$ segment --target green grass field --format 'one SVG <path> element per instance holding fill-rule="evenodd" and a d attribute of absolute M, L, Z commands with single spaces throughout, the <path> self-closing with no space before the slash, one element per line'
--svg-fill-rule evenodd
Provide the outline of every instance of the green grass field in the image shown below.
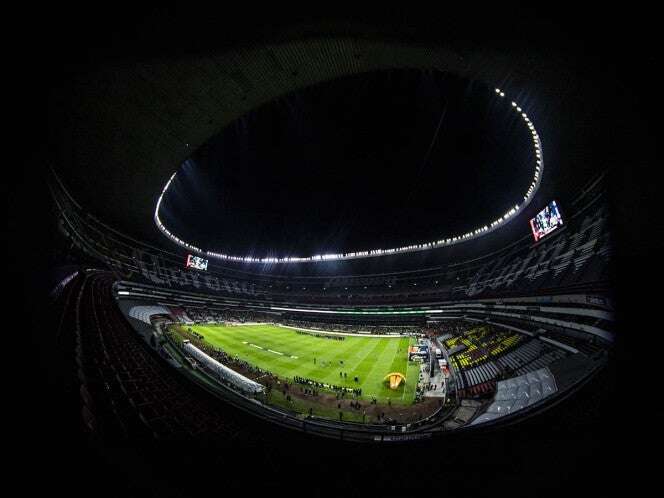
<path fill-rule="evenodd" d="M 205 337 L 207 342 L 258 367 L 288 379 L 299 376 L 325 383 L 362 389 L 362 398 L 369 399 L 373 396 L 380 402 L 386 402 L 388 398 L 394 403 L 409 404 L 413 402 L 419 371 L 418 363 L 408 362 L 408 347 L 415 339 L 404 337 L 392 338 L 345 336 L 345 340 L 341 341 L 301 334 L 291 329 L 270 325 L 225 326 L 221 325 L 194 325 L 191 329 Z M 393 371 L 404 373 L 407 381 L 396 390 L 391 390 L 384 382 L 384 376 Z M 340 372 L 347 372 L 347 378 L 340 377 Z M 359 384 L 353 381 L 354 376 L 359 376 Z"/>

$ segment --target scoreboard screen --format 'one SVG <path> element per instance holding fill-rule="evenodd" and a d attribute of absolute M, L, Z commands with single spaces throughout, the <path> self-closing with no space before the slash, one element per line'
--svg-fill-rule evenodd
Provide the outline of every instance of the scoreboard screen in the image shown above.
<path fill-rule="evenodd" d="M 193 268 L 199 270 L 207 270 L 208 260 L 200 257 L 189 254 L 186 261 L 186 268 Z"/>
<path fill-rule="evenodd" d="M 563 220 L 555 200 L 549 203 L 546 207 L 530 220 L 530 225 L 535 241 L 539 241 L 543 237 L 547 235 L 563 225 Z"/>

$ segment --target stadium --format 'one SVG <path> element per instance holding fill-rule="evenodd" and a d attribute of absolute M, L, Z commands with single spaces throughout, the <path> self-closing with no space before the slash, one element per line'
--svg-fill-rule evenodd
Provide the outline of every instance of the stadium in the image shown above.
<path fill-rule="evenodd" d="M 289 486 L 316 473 L 317 458 L 326 473 L 343 475 L 341 487 L 375 477 L 378 488 L 418 486 L 431 471 L 446 476 L 448 487 L 430 489 L 467 495 L 502 492 L 523 471 L 523 486 L 508 493 L 554 494 L 582 466 L 560 463 L 558 479 L 553 456 L 578 452 L 572 431 L 600 431 L 610 411 L 637 409 L 613 385 L 623 330 L 617 275 L 622 210 L 615 207 L 615 167 L 598 150 L 610 134 L 602 131 L 600 78 L 576 70 L 578 63 L 544 44 L 486 43 L 439 32 L 427 16 L 415 17 L 416 30 L 388 22 L 293 22 L 286 16 L 283 27 L 259 33 L 225 20 L 229 38 L 203 53 L 170 52 L 106 59 L 63 73 L 49 92 L 49 154 L 44 173 L 49 260 L 44 286 L 49 337 L 43 347 L 62 423 L 94 457 L 81 456 L 81 487 L 90 491 L 112 465 L 124 469 L 106 485 L 109 495 L 183 496 L 241 481 L 243 490 L 262 472 L 269 487 L 289 474 Z M 536 477 L 531 458 L 550 470 Z M 157 468 L 167 475 L 155 485 Z M 597 441 L 584 448 L 607 449 Z"/>

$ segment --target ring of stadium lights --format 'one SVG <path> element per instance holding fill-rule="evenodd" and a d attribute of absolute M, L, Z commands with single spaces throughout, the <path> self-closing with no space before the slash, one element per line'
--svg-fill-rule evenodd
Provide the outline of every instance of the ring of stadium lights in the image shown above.
<path fill-rule="evenodd" d="M 334 254 L 325 254 L 306 257 L 283 257 L 279 258 L 271 257 L 257 258 L 249 256 L 238 256 L 203 250 L 181 239 L 167 229 L 160 219 L 159 214 L 160 207 L 164 196 L 176 175 L 177 171 L 173 173 L 163 188 L 155 207 L 154 218 L 155 223 L 159 230 L 173 242 L 190 251 L 195 252 L 207 257 L 227 261 L 268 264 L 283 263 L 315 262 L 365 258 L 420 251 L 448 246 L 474 239 L 491 232 L 504 225 L 513 218 L 516 213 L 528 205 L 539 188 L 544 168 L 543 152 L 539 135 L 534 125 L 528 116 L 516 102 L 512 101 L 511 105 L 514 111 L 518 113 L 531 132 L 535 157 L 534 173 L 532 181 L 523 197 L 523 202 L 515 205 L 505 214 L 488 224 L 466 233 L 430 242 L 387 249 L 376 249 L 365 251 Z M 502 99 L 506 96 L 503 90 L 495 88 L 495 94 Z"/>

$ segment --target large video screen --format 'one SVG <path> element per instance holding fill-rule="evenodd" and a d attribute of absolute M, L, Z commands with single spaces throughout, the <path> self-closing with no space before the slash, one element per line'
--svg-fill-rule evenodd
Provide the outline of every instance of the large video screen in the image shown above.
<path fill-rule="evenodd" d="M 535 241 L 539 241 L 543 237 L 547 235 L 563 225 L 563 220 L 555 200 L 549 203 L 546 207 L 530 220 L 530 224 Z"/>
<path fill-rule="evenodd" d="M 189 254 L 186 261 L 186 268 L 192 268 L 200 270 L 207 270 L 208 260 Z"/>

